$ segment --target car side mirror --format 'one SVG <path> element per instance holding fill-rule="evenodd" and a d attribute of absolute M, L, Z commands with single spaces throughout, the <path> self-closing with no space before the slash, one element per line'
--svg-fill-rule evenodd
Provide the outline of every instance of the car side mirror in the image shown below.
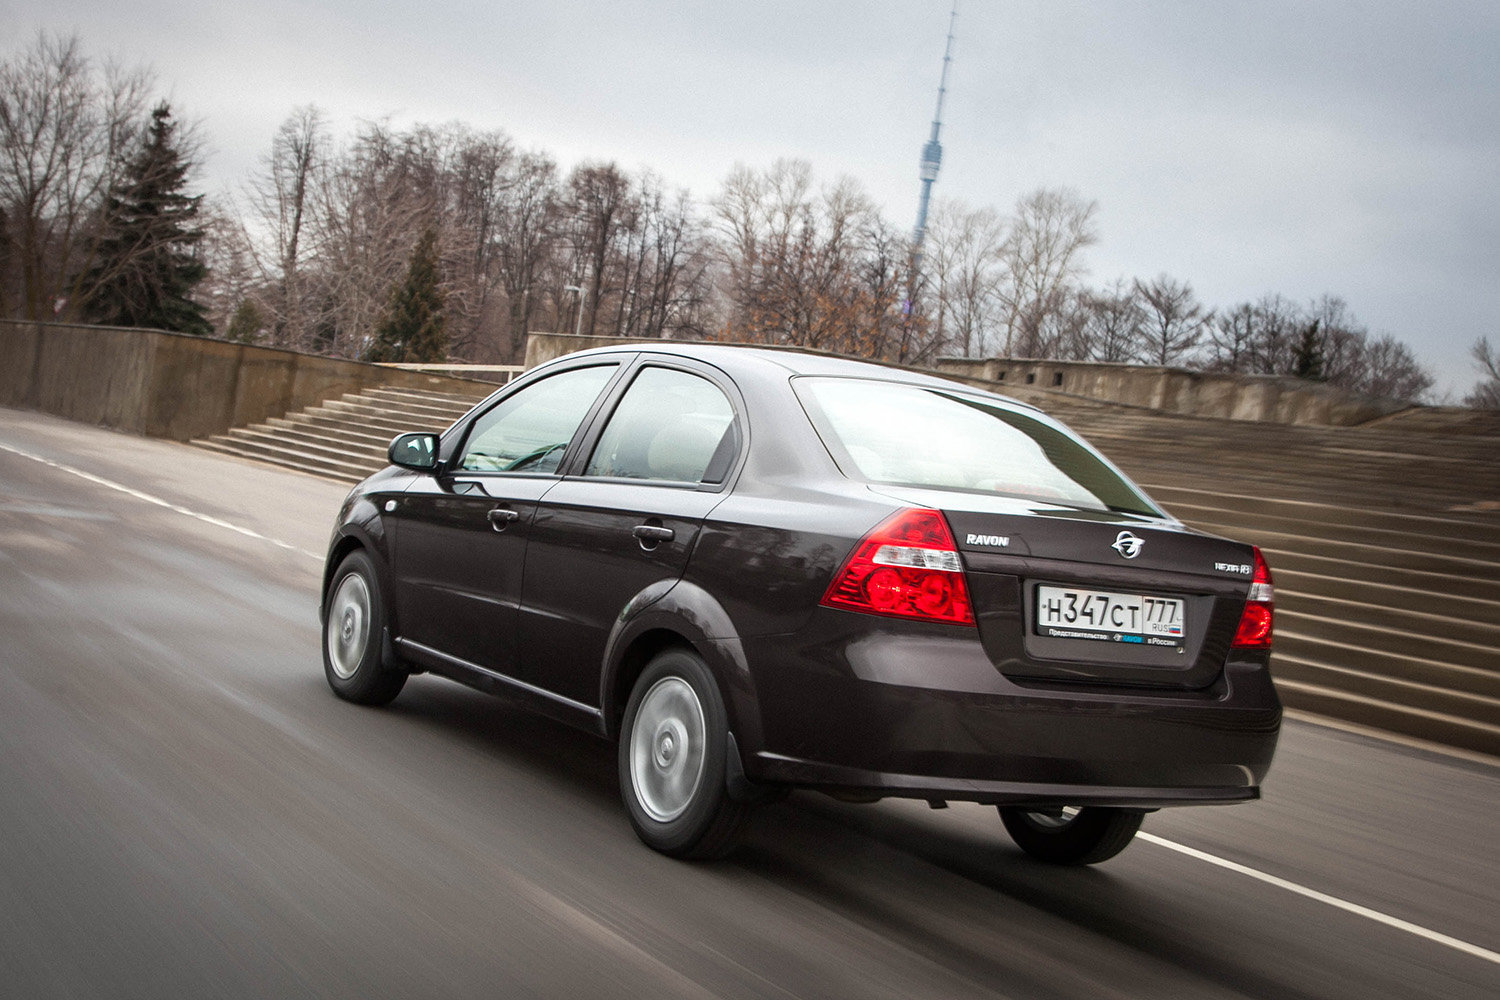
<path fill-rule="evenodd" d="M 397 466 L 418 471 L 432 471 L 438 466 L 438 436 L 431 433 L 405 433 L 394 437 L 388 449 L 389 462 Z"/>

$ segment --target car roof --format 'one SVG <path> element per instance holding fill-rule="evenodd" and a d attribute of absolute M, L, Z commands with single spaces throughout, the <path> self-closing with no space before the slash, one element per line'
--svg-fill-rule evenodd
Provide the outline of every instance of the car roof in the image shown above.
<path fill-rule="evenodd" d="M 588 356 L 646 353 L 693 359 L 719 367 L 731 374 L 748 366 L 780 369 L 791 375 L 855 377 L 951 390 L 957 389 L 999 400 L 1023 409 L 1036 410 L 1030 404 L 934 374 L 889 363 L 854 359 L 836 354 L 773 346 L 673 341 L 651 341 L 594 348 L 563 356 L 570 359 Z"/>

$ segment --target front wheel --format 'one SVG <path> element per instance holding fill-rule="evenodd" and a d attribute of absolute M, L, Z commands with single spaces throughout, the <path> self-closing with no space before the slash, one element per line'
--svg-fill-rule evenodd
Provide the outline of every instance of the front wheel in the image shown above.
<path fill-rule="evenodd" d="M 325 675 L 333 691 L 345 700 L 368 705 L 386 705 L 399 694 L 407 678 L 407 671 L 384 660 L 384 637 L 387 621 L 373 562 L 365 552 L 356 549 L 345 557 L 332 578 L 326 610 L 323 647 Z"/>
<path fill-rule="evenodd" d="M 624 716 L 618 755 L 620 790 L 632 824 L 641 840 L 657 851 L 674 857 L 703 859 L 723 856 L 732 849 L 749 807 L 730 798 L 727 789 L 728 726 L 726 709 L 714 678 L 702 660 L 690 651 L 675 649 L 661 653 L 649 663 L 634 686 Z"/>
<path fill-rule="evenodd" d="M 1102 807 L 1073 807 L 1042 809 L 1001 806 L 997 809 L 1008 833 L 1021 849 L 1038 860 L 1061 865 L 1083 865 L 1099 863 L 1117 855 L 1132 841 L 1144 818 L 1143 810 Z"/>

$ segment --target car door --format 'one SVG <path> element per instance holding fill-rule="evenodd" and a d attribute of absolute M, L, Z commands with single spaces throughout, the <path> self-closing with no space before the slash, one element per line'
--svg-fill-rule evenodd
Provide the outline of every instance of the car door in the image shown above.
<path fill-rule="evenodd" d="M 454 659 L 509 676 L 516 663 L 516 622 L 526 547 L 538 501 L 559 480 L 558 471 L 571 442 L 620 369 L 619 361 L 579 365 L 520 386 L 459 429 L 461 439 L 452 457 L 437 474 L 419 477 L 395 503 L 397 545 L 394 563 L 398 617 L 405 651 Z"/>
<path fill-rule="evenodd" d="M 653 585 L 674 583 L 682 574 L 703 520 L 723 496 L 744 435 L 731 384 L 706 366 L 672 365 L 648 360 L 638 366 L 602 428 L 592 435 L 572 474 L 550 489 L 536 510 L 528 544 L 520 619 L 519 668 L 525 680 L 586 705 L 599 706 L 599 679 L 606 640 L 625 606 Z"/>

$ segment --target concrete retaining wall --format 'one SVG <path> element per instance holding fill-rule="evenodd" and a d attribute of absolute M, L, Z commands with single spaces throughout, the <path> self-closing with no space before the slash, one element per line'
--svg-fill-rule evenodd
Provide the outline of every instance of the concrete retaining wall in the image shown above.
<path fill-rule="evenodd" d="M 986 359 L 943 358 L 936 363 L 939 373 L 997 382 L 1004 389 L 1026 387 L 1192 415 L 1288 424 L 1355 425 L 1408 408 L 1408 404 L 1287 377 L 1198 373 L 1180 368 L 1101 363 L 998 358 Z"/>
<path fill-rule="evenodd" d="M 146 435 L 185 441 L 252 424 L 346 394 L 377 386 L 395 386 L 447 391 L 473 385 L 465 380 L 409 372 L 295 352 L 149 330 L 0 320 L 0 405 L 34 409 L 71 419 Z"/>
<path fill-rule="evenodd" d="M 935 373 L 1035 402 L 1033 391 L 1071 395 L 1197 416 L 1292 424 L 1352 426 L 1410 408 L 1405 403 L 1287 377 L 1207 374 L 1179 368 L 1102 363 L 995 358 L 988 359 L 942 358 L 935 363 Z M 528 336 L 525 363 L 528 368 L 586 348 L 622 344 L 660 344 L 661 340 L 639 340 L 554 333 L 533 333 Z"/>

